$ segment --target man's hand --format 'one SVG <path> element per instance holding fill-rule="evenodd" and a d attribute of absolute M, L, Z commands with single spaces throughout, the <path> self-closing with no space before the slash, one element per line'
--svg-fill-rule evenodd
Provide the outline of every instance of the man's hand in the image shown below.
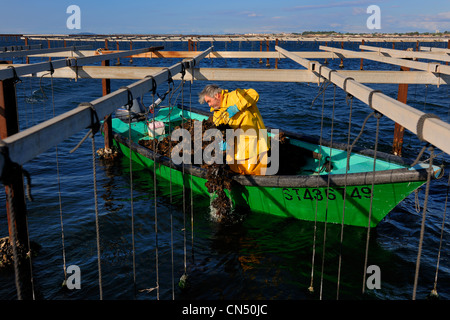
<path fill-rule="evenodd" d="M 239 112 L 239 110 L 236 105 L 235 105 L 228 107 L 227 110 L 229 117 L 230 118 L 232 118 L 235 114 Z"/>

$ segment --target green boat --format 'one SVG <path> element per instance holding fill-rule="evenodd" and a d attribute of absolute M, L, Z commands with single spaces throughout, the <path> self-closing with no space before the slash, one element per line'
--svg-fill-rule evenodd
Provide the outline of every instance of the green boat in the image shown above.
<path fill-rule="evenodd" d="M 282 174 L 261 176 L 249 175 L 233 175 L 233 188 L 227 193 L 236 207 L 245 208 L 253 214 L 268 214 L 282 217 L 341 224 L 362 227 L 375 226 L 398 204 L 427 181 L 428 165 L 422 163 L 413 167 L 409 166 L 403 158 L 380 152 L 376 152 L 375 170 L 374 174 L 374 150 L 353 148 L 347 168 L 347 144 L 333 143 L 332 148 L 330 143 L 313 138 L 289 132 L 284 132 L 290 147 L 309 151 L 317 156 L 311 156 L 296 174 Z M 207 169 L 195 164 L 176 164 L 169 158 L 155 152 L 139 144 L 140 140 L 154 139 L 149 136 L 146 119 L 131 122 L 131 142 L 128 119 L 112 118 L 112 125 L 114 146 L 128 157 L 131 148 L 132 160 L 153 171 L 155 160 L 157 164 L 156 176 L 163 179 L 170 179 L 173 184 L 191 188 L 195 194 L 211 197 L 207 187 Z M 210 114 L 193 108 L 189 111 L 175 107 L 161 107 L 155 116 L 155 120 L 164 122 L 166 128 L 165 132 L 169 132 L 169 121 L 172 129 L 187 119 L 202 121 L 208 119 Z M 434 178 L 442 178 L 443 170 L 439 167 L 433 166 Z M 332 167 L 324 168 L 324 159 L 331 160 Z M 373 184 L 373 200 L 371 198 Z"/>

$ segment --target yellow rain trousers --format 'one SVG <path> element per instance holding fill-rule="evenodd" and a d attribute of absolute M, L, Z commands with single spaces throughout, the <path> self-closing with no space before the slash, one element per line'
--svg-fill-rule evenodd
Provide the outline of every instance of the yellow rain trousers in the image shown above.
<path fill-rule="evenodd" d="M 265 135 L 261 135 L 259 130 L 265 128 L 261 115 L 257 107 L 257 102 L 259 98 L 259 94 L 253 89 L 238 89 L 231 92 L 227 90 L 222 90 L 222 98 L 220 108 L 216 112 L 212 107 L 210 112 L 214 112 L 213 116 L 213 120 L 216 125 L 227 124 L 234 130 L 241 129 L 243 132 L 235 140 L 234 159 L 230 159 L 228 152 L 226 160 L 229 165 L 231 170 L 239 174 L 254 175 L 264 175 L 267 167 L 267 154 L 270 147 L 269 139 Z M 227 108 L 234 105 L 238 107 L 239 112 L 230 118 L 227 111 Z"/>

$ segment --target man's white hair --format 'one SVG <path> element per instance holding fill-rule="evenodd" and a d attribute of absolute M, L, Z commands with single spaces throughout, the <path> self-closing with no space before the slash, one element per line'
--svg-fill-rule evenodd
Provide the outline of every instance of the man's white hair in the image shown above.
<path fill-rule="evenodd" d="M 211 85 L 204 86 L 206 87 L 199 93 L 199 103 L 202 104 L 205 102 L 205 96 L 212 97 L 213 97 L 217 94 L 220 94 L 222 91 L 222 89 L 218 86 L 214 84 L 211 84 Z"/>

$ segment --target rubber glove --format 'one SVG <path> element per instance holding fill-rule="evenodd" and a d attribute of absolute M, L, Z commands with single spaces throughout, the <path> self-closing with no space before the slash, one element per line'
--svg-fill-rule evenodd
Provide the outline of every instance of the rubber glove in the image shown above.
<path fill-rule="evenodd" d="M 236 105 L 235 105 L 228 107 L 227 110 L 229 117 L 230 118 L 232 118 L 235 114 L 239 112 L 239 110 Z"/>

